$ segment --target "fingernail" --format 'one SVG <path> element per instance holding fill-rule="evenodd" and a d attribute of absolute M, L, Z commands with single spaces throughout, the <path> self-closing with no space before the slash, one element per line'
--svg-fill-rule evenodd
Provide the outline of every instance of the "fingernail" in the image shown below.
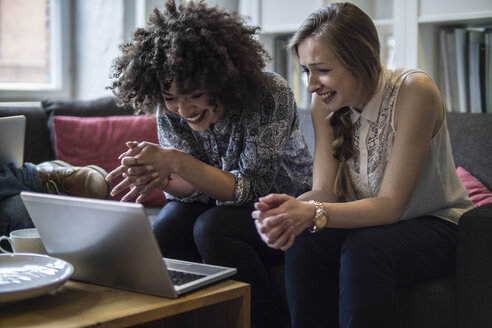
<path fill-rule="evenodd" d="M 158 172 L 154 172 L 152 175 L 153 178 L 155 178 L 159 176 L 159 173 Z"/>
<path fill-rule="evenodd" d="M 147 165 L 146 168 L 149 172 L 150 171 L 154 169 L 153 165 Z"/>

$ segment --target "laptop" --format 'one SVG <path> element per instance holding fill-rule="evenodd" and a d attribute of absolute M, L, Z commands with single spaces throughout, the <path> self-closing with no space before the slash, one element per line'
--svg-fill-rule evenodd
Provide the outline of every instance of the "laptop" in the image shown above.
<path fill-rule="evenodd" d="M 4 164 L 9 163 L 14 163 L 16 167 L 21 167 L 23 164 L 26 119 L 24 115 L 19 115 L 17 116 L 0 117 L 0 163 Z"/>
<path fill-rule="evenodd" d="M 142 204 L 40 193 L 23 191 L 21 197 L 49 255 L 62 259 L 72 264 L 75 269 L 71 279 L 117 288 L 172 298 L 176 298 L 183 294 L 233 275 L 237 272 L 237 269 L 206 264 L 163 258 Z"/>

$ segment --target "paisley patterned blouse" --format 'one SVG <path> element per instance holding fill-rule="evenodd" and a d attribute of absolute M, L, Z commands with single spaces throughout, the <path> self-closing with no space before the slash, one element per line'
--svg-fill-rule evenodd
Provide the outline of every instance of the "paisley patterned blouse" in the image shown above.
<path fill-rule="evenodd" d="M 262 98 L 253 100 L 248 108 L 231 108 L 219 122 L 202 132 L 193 131 L 186 121 L 178 115 L 166 110 L 158 110 L 158 133 L 161 146 L 180 150 L 193 156 L 204 163 L 234 174 L 236 178 L 234 197 L 233 201 L 223 202 L 216 201 L 217 205 L 250 205 L 260 197 L 272 193 L 284 193 L 295 196 L 310 190 L 312 181 L 312 159 L 299 125 L 299 117 L 293 95 L 286 81 L 275 73 L 265 72 L 267 77 Z M 184 202 L 197 202 L 208 203 L 211 199 L 197 189 L 193 194 L 182 199 L 166 193 L 167 199 L 177 199 Z"/>

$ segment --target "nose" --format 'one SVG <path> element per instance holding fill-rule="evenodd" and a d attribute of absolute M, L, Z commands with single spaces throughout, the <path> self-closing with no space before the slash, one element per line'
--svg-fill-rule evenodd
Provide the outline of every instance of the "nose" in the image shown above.
<path fill-rule="evenodd" d="M 320 87 L 320 84 L 316 74 L 311 73 L 307 75 L 307 90 L 309 93 L 313 93 L 317 91 Z"/>
<path fill-rule="evenodd" d="M 185 113 L 189 111 L 193 106 L 192 104 L 187 97 L 181 97 L 183 98 L 178 98 L 177 106 L 179 112 L 184 114 Z"/>

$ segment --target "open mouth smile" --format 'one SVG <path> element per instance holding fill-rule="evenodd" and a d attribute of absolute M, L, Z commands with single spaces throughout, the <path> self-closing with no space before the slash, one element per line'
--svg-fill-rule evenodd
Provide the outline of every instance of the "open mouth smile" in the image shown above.
<path fill-rule="evenodd" d="M 207 110 L 205 110 L 200 113 L 194 116 L 188 117 L 185 119 L 191 124 L 196 124 L 202 121 L 204 117 Z"/>
<path fill-rule="evenodd" d="M 327 103 L 330 102 L 336 93 L 336 91 L 333 91 L 325 93 L 321 94 L 318 94 L 323 101 L 323 102 Z"/>

